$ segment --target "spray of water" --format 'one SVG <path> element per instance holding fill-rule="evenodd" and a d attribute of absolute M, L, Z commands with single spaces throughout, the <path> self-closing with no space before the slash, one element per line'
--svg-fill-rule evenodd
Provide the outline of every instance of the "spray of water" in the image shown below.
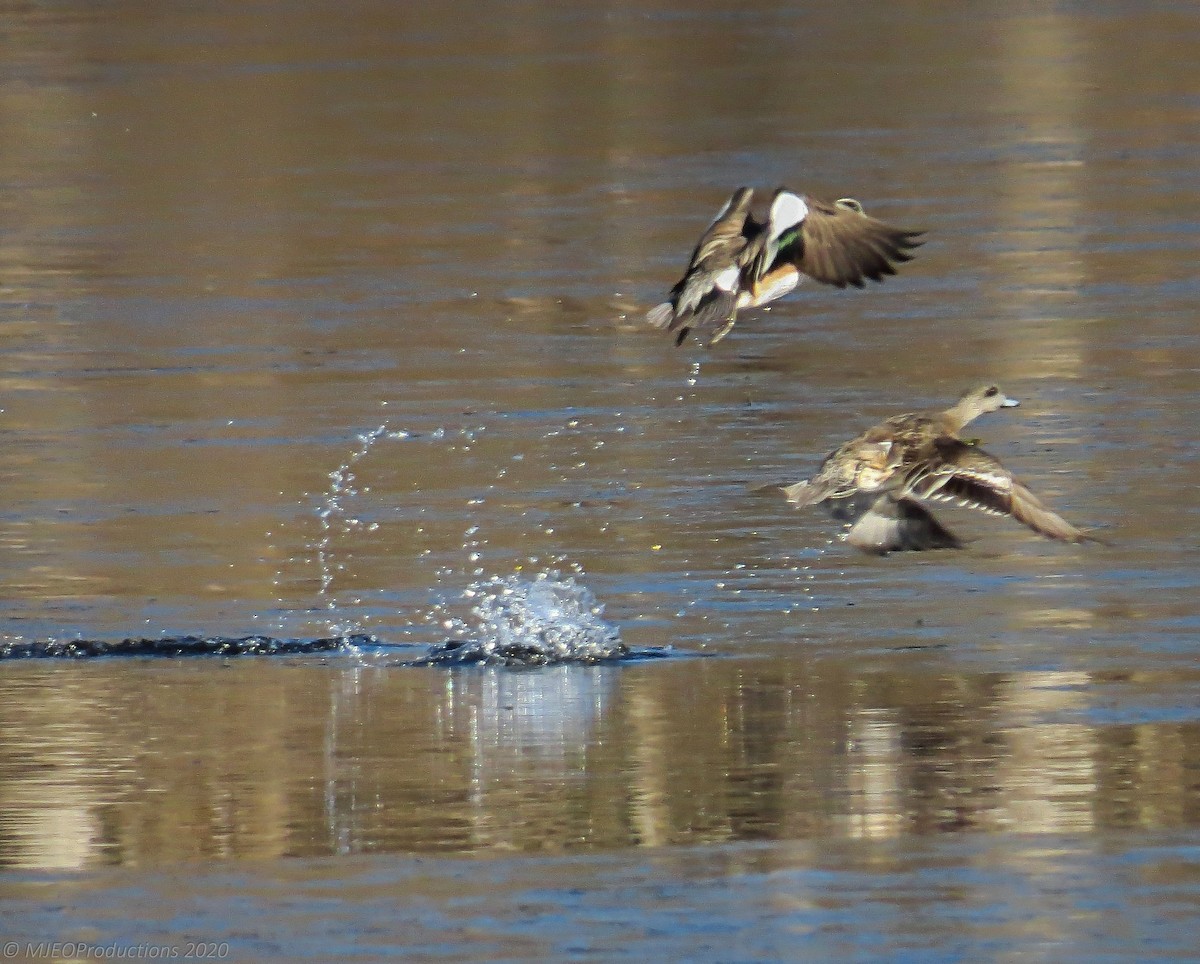
<path fill-rule="evenodd" d="M 445 625 L 453 640 L 435 649 L 426 662 L 478 663 L 499 661 L 529 663 L 596 662 L 614 659 L 627 654 L 617 627 L 603 619 L 603 607 L 586 587 L 579 584 L 573 576 L 562 577 L 558 572 L 545 572 L 529 580 L 518 575 L 494 577 L 473 584 L 464 591 L 464 598 L 472 603 L 468 619 L 449 618 Z"/>
<path fill-rule="evenodd" d="M 561 555 L 533 556 L 521 563 L 568 567 L 575 574 L 564 576 L 554 567 L 526 575 L 487 575 L 482 554 L 488 541 L 483 532 L 486 516 L 474 511 L 462 533 L 459 566 L 446 564 L 444 555 L 437 567 L 430 566 L 430 601 L 407 612 L 410 628 L 423 625 L 450 641 L 434 648 L 430 662 L 503 662 L 542 663 L 570 661 L 593 662 L 615 658 L 625 653 L 617 628 L 602 618 L 603 608 L 576 577 L 582 575 L 579 565 L 569 565 Z M 360 600 L 336 591 L 339 576 L 347 575 L 355 540 L 380 528 L 380 523 L 362 519 L 360 498 L 371 491 L 358 480 L 361 464 L 380 441 L 419 439 L 444 445 L 445 452 L 468 452 L 478 429 L 437 430 L 426 434 L 395 430 L 385 424 L 357 437 L 354 451 L 329 475 L 330 485 L 318 507 L 319 535 L 312 548 L 320 572 L 319 596 L 330 636 L 337 638 L 363 637 L 367 632 Z M 423 559 L 434 551 L 426 549 L 414 554 Z M 468 502 L 472 508 L 484 501 L 475 497 Z M 498 479 L 508 470 L 500 468 Z"/>
<path fill-rule="evenodd" d="M 357 437 L 357 446 L 346 460 L 329 474 L 330 486 L 317 513 L 320 524 L 320 534 L 315 546 L 315 554 L 320 574 L 319 598 L 327 616 L 328 634 L 333 637 L 340 638 L 363 632 L 361 621 L 346 618 L 339 608 L 332 588 L 337 572 L 344 571 L 346 563 L 335 559 L 333 548 L 335 535 L 349 535 L 362 528 L 372 531 L 378 528 L 378 522 L 366 523 L 348 511 L 345 504 L 360 494 L 354 469 L 380 439 L 401 440 L 412 437 L 410 432 L 392 430 L 385 424 Z"/>

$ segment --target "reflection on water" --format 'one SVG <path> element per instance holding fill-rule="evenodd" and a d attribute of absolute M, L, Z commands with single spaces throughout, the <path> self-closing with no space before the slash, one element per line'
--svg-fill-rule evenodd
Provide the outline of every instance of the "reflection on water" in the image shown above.
<path fill-rule="evenodd" d="M 1200 821 L 1200 746 L 1194 714 L 1154 709 L 1195 705 L 1200 675 L 1138 676 L 1054 672 L 929 674 L 924 658 L 896 658 L 887 672 L 832 659 L 807 664 L 690 660 L 612 667 L 565 666 L 532 670 L 385 670 L 350 667 L 334 663 L 249 661 L 229 664 L 217 674 L 203 664 L 98 663 L 60 668 L 22 664 L 3 680 L 0 852 L 9 867 L 81 867 L 221 856 L 252 858 L 363 853 L 605 850 L 676 843 L 842 837 L 870 839 L 969 830 L 1069 833 L 1194 828 Z"/>
<path fill-rule="evenodd" d="M 339 794 L 371 801 L 371 806 L 328 814 L 339 825 L 339 840 L 347 852 L 402 849 L 474 852 L 498 850 L 560 850 L 575 845 L 586 845 L 591 821 L 605 824 L 588 775 L 600 724 L 608 709 L 615 680 L 612 668 L 557 667 L 527 672 L 486 671 L 451 673 L 436 681 L 440 696 L 413 724 L 422 734 L 422 745 L 380 758 L 372 740 L 349 755 L 377 759 L 381 772 L 370 766 L 338 775 Z M 342 730 L 358 726 L 353 708 Z"/>
<path fill-rule="evenodd" d="M 1179 859 L 1157 834 L 1120 834 L 1120 853 L 1083 838 L 1052 835 L 952 835 L 912 843 L 815 840 L 768 846 L 749 844 L 606 855 L 436 861 L 384 858 L 292 861 L 199 868 L 190 873 L 112 871 L 80 878 L 43 875 L 38 884 L 56 892 L 57 907 L 0 884 L 12 917 L 5 936 L 39 940 L 47 933 L 100 947 L 141 941 L 175 948 L 183 935 L 203 941 L 228 934 L 233 952 L 261 959 L 411 958 L 461 960 L 629 956 L 631 943 L 657 960 L 997 960 L 1065 961 L 1191 959 L 1200 933 L 1194 908 L 1200 897 L 1200 872 L 1194 862 Z M 1137 910 L 1122 913 L 1112 898 L 1121 893 L 1137 894 Z M 60 913 L 63 902 L 73 907 L 69 921 Z"/>

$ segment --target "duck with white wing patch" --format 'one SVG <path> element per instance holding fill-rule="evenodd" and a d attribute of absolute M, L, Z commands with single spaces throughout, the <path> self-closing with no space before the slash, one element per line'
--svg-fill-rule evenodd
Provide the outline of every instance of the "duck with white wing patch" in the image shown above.
<path fill-rule="evenodd" d="M 766 220 L 760 223 L 751 212 L 754 189 L 742 186 L 728 199 L 694 249 L 684 276 L 672 289 L 670 299 L 647 312 L 649 324 L 675 334 L 679 346 L 693 328 L 715 327 L 707 345 L 711 348 L 731 331 L 740 309 L 759 307 L 787 295 L 805 276 L 839 288 L 864 286 L 865 280 L 881 281 L 895 272 L 895 265 L 912 259 L 908 251 L 918 246 L 922 232 L 897 229 L 865 214 L 861 203 L 848 197 L 829 203 L 780 188 L 774 194 Z"/>

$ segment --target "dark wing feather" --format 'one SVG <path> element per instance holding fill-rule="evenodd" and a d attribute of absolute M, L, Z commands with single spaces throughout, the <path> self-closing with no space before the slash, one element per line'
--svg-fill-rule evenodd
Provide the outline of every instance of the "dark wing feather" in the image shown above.
<path fill-rule="evenodd" d="M 1040 500 L 1021 483 L 1014 479 L 1011 500 L 1012 516 L 1034 531 L 1053 539 L 1068 542 L 1096 541 L 1091 537 L 1045 506 Z"/>
<path fill-rule="evenodd" d="M 820 282 L 842 288 L 849 284 L 861 288 L 865 280 L 882 281 L 886 276 L 895 274 L 895 265 L 913 259 L 908 251 L 918 246 L 923 232 L 900 230 L 851 208 L 806 198 L 810 212 L 801 225 L 796 241 L 785 249 L 782 245 L 778 260 L 789 260 L 803 273 Z"/>
<path fill-rule="evenodd" d="M 907 481 L 907 491 L 915 497 L 952 500 L 962 505 L 994 514 L 1010 516 L 1036 532 L 1050 538 L 1068 542 L 1088 541 L 1090 537 L 1051 510 L 992 456 L 978 447 L 962 441 L 943 437 L 936 440 L 933 447 L 937 453 L 921 471 L 912 473 Z"/>
<path fill-rule="evenodd" d="M 749 213 L 753 190 L 749 188 L 738 188 L 703 235 L 693 251 L 689 264 L 689 270 L 708 264 L 718 263 L 727 264 L 732 262 L 745 243 L 744 229 Z"/>

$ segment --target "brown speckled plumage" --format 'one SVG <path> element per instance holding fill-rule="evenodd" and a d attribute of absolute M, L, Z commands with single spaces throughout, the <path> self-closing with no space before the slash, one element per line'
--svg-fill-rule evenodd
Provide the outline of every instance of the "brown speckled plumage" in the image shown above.
<path fill-rule="evenodd" d="M 813 479 L 781 487 L 790 502 L 800 507 L 834 499 L 842 519 L 853 522 L 845 539 L 865 551 L 884 553 L 893 550 L 959 547 L 961 543 L 922 506 L 920 500 L 946 500 L 993 514 L 1010 516 L 1041 535 L 1069 543 L 1096 540 L 1054 513 L 992 455 L 958 435 L 963 428 L 982 414 L 1018 404 L 992 384 L 967 393 L 955 406 L 942 412 L 905 414 L 889 418 L 831 452 Z"/>

